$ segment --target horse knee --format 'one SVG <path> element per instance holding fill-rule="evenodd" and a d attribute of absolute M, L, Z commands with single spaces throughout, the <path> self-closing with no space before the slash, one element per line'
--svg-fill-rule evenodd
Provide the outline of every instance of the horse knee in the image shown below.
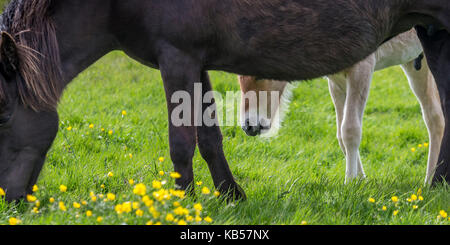
<path fill-rule="evenodd" d="M 362 135 L 362 131 L 361 126 L 359 123 L 353 123 L 349 124 L 344 124 L 341 130 L 342 132 L 342 140 L 346 147 L 359 147 Z"/>

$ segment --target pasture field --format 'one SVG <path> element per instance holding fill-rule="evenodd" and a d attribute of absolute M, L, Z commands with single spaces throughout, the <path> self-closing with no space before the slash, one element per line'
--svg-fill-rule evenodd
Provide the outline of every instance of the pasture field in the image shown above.
<path fill-rule="evenodd" d="M 450 210 L 450 193 L 447 185 L 431 188 L 423 186 L 428 149 L 422 145 L 428 142 L 428 134 L 421 116 L 420 108 L 401 70 L 396 67 L 376 73 L 364 119 L 363 138 L 360 151 L 368 179 L 344 185 L 345 159 L 337 143 L 334 108 L 324 78 L 300 83 L 295 90 L 291 106 L 278 137 L 269 140 L 249 137 L 238 127 L 222 127 L 224 138 L 224 149 L 232 171 L 237 181 L 246 191 L 249 200 L 239 203 L 228 204 L 213 196 L 213 184 L 206 164 L 197 151 L 194 160 L 197 199 L 188 197 L 178 202 L 193 214 L 197 203 L 202 203 L 201 222 L 193 221 L 189 224 L 295 225 L 300 224 L 322 225 L 425 224 L 450 224 L 447 214 Z M 167 114 L 163 86 L 159 72 L 146 67 L 130 59 L 120 52 L 112 52 L 77 77 L 65 92 L 59 107 L 60 119 L 60 131 L 47 159 L 37 185 L 39 189 L 34 196 L 41 202 L 37 206 L 35 201 L 9 205 L 0 199 L 0 224 L 7 224 L 16 218 L 23 224 L 145 224 L 152 219 L 167 224 L 177 223 L 185 218 L 165 219 L 178 205 L 174 197 L 158 207 L 159 218 L 155 219 L 151 212 L 141 203 L 139 208 L 128 213 L 120 208 L 120 216 L 115 209 L 117 204 L 142 199 L 131 191 L 137 183 L 145 183 L 148 195 L 155 180 L 168 180 L 163 187 L 167 189 L 173 188 L 173 180 L 168 176 L 173 168 L 169 156 Z M 210 72 L 214 89 L 220 92 L 239 91 L 236 75 L 219 72 Z M 211 190 L 211 194 L 201 194 L 205 187 Z M 58 202 L 64 202 L 65 211 L 61 210 Z M 107 193 L 114 193 L 115 197 L 108 200 Z M 60 185 L 67 186 L 66 192 L 61 192 Z M 92 193 L 99 199 L 92 202 Z M 92 211 L 92 216 L 87 216 L 86 211 Z M 55 199 L 54 203 L 48 202 L 51 197 Z M 130 178 L 136 183 L 130 185 Z"/>

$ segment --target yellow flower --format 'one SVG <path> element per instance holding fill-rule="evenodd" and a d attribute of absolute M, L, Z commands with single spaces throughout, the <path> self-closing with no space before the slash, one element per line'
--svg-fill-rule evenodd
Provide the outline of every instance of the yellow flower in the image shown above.
<path fill-rule="evenodd" d="M 184 215 L 188 215 L 189 214 L 189 210 L 184 208 L 180 206 L 181 207 L 176 208 L 174 211 L 175 214 L 180 216 Z"/>
<path fill-rule="evenodd" d="M 399 210 L 395 210 L 393 213 L 394 217 L 395 216 L 399 213 Z"/>
<path fill-rule="evenodd" d="M 153 188 L 158 189 L 160 189 L 162 187 L 162 183 L 160 181 L 154 180 L 152 183 Z"/>
<path fill-rule="evenodd" d="M 114 173 L 112 172 L 108 172 L 107 176 L 109 177 L 113 177 L 114 175 Z"/>
<path fill-rule="evenodd" d="M 138 209 L 137 211 L 136 209 L 136 214 L 137 216 L 142 217 L 144 213 L 145 212 L 140 209 Z"/>
<path fill-rule="evenodd" d="M 159 171 L 159 175 L 162 176 L 166 175 L 165 174 L 164 171 Z"/>
<path fill-rule="evenodd" d="M 129 179 L 129 181 L 128 181 L 130 185 L 133 185 L 135 183 L 133 179 Z"/>
<path fill-rule="evenodd" d="M 393 196 L 391 199 L 394 203 L 398 202 L 398 197 L 397 196 Z"/>
<path fill-rule="evenodd" d="M 73 129 L 70 125 L 67 129 L 67 131 L 71 131 Z"/>
<path fill-rule="evenodd" d="M 201 181 L 199 181 L 195 183 L 199 186 L 200 186 L 204 183 Z"/>
<path fill-rule="evenodd" d="M 445 210 L 440 210 L 440 216 L 443 218 L 447 218 L 448 215 L 447 212 L 443 211 Z"/>
<path fill-rule="evenodd" d="M 213 220 L 208 216 L 204 218 L 204 221 L 208 222 L 206 223 L 211 223 Z"/>
<path fill-rule="evenodd" d="M 101 131 L 104 132 L 106 130 L 103 128 L 101 128 Z"/>
<path fill-rule="evenodd" d="M 87 217 L 91 217 L 93 213 L 91 212 L 93 211 L 88 210 L 87 212 L 86 210 L 86 215 Z"/>
<path fill-rule="evenodd" d="M 153 225 L 153 221 L 149 221 L 145 224 L 148 225 Z"/>
<path fill-rule="evenodd" d="M 32 195 L 27 195 L 27 197 L 26 197 L 28 202 L 34 202 L 38 199 L 34 196 Z"/>
<path fill-rule="evenodd" d="M 124 109 L 122 112 L 122 116 L 126 116 L 127 114 L 127 113 Z"/>
<path fill-rule="evenodd" d="M 384 205 L 382 208 L 383 211 L 386 211 L 387 209 L 386 205 L 385 207 Z"/>
<path fill-rule="evenodd" d="M 38 214 L 39 212 L 38 207 L 34 207 L 32 210 L 32 213 Z"/>
<path fill-rule="evenodd" d="M 411 199 L 412 201 L 416 201 L 418 199 L 417 195 L 413 194 L 412 196 L 411 194 Z"/>
<path fill-rule="evenodd" d="M 198 203 L 194 205 L 194 209 L 200 211 L 202 211 L 203 208 L 201 204 L 199 203 Z"/>
<path fill-rule="evenodd" d="M 132 207 L 134 210 L 139 209 L 140 205 L 139 202 L 133 202 L 132 205 Z"/>
<path fill-rule="evenodd" d="M 94 124 L 90 124 L 89 127 L 91 129 L 95 128 L 94 127 Z"/>
<path fill-rule="evenodd" d="M 416 148 L 411 148 L 411 151 L 414 152 L 416 151 Z"/>
<path fill-rule="evenodd" d="M 218 191 L 214 191 L 213 195 L 216 197 L 220 196 L 220 192 Z"/>
<path fill-rule="evenodd" d="M 168 215 L 167 213 L 165 220 L 170 222 L 174 220 L 174 218 L 173 214 L 169 213 Z"/>
<path fill-rule="evenodd" d="M 187 217 L 186 215 L 186 219 L 189 223 L 190 222 L 194 220 L 193 216 L 188 215 Z"/>
<path fill-rule="evenodd" d="M 67 186 L 63 185 L 59 185 L 61 186 L 59 188 L 61 192 L 66 192 L 67 190 Z"/>
<path fill-rule="evenodd" d="M 176 201 L 172 204 L 176 207 L 178 207 L 182 205 L 177 201 Z"/>
<path fill-rule="evenodd" d="M 422 201 L 424 200 L 423 196 L 419 196 L 418 198 L 421 202 Z"/>
<path fill-rule="evenodd" d="M 137 195 L 144 196 L 146 193 L 146 186 L 144 184 L 140 183 L 141 184 L 137 184 L 134 188 L 133 191 L 133 193 Z"/>
<path fill-rule="evenodd" d="M 172 172 L 170 175 L 170 177 L 174 179 L 178 179 L 182 177 L 181 176 L 180 174 L 176 172 Z"/>
<path fill-rule="evenodd" d="M 131 202 L 126 202 L 122 204 L 122 211 L 126 213 L 130 213 L 132 210 L 132 206 Z"/>
<path fill-rule="evenodd" d="M 52 196 L 49 200 L 50 203 L 54 203 L 55 201 L 55 200 Z"/>
<path fill-rule="evenodd" d="M 370 198 L 367 200 L 371 203 L 375 203 L 375 199 L 374 198 Z"/>
<path fill-rule="evenodd" d="M 164 162 L 165 158 L 164 157 L 160 157 L 158 160 L 160 161 L 158 162 L 162 162 L 160 163 Z"/>
<path fill-rule="evenodd" d="M 99 223 L 103 221 L 103 218 L 102 217 L 98 217 L 97 219 L 97 223 L 98 221 Z"/>
<path fill-rule="evenodd" d="M 103 184 L 100 186 L 103 190 L 105 187 L 105 185 Z"/>
<path fill-rule="evenodd" d="M 35 201 L 35 206 L 38 207 L 40 207 L 40 201 L 38 200 Z"/>
<path fill-rule="evenodd" d="M 1 188 L 0 189 L 0 197 L 1 197 L 6 195 L 5 191 Z"/>
<path fill-rule="evenodd" d="M 108 134 L 111 135 L 113 134 L 113 130 L 109 130 Z"/>
<path fill-rule="evenodd" d="M 81 207 L 80 203 L 77 202 L 73 202 L 73 207 L 77 209 L 79 209 Z"/>
<path fill-rule="evenodd" d="M 94 202 L 98 201 L 97 200 L 97 197 L 95 196 L 91 196 L 91 200 Z"/>
<path fill-rule="evenodd" d="M 21 220 L 20 220 L 16 218 L 13 217 L 9 218 L 9 224 L 13 226 L 21 223 Z"/>
<path fill-rule="evenodd" d="M 303 221 L 302 220 L 301 225 L 307 225 L 307 221 Z"/>
<path fill-rule="evenodd" d="M 211 193 L 209 189 L 210 188 L 204 187 L 202 189 L 202 194 L 205 194 L 206 195 Z"/>
<path fill-rule="evenodd" d="M 33 192 L 37 192 L 39 189 L 37 185 L 34 185 L 32 188 L 32 190 Z"/>
<path fill-rule="evenodd" d="M 418 206 L 417 205 L 413 205 L 413 209 L 418 209 Z"/>
<path fill-rule="evenodd" d="M 422 144 L 419 144 L 418 147 L 421 148 L 422 148 Z"/>
<path fill-rule="evenodd" d="M 64 203 L 63 202 L 59 202 L 59 204 L 58 205 L 60 210 L 64 211 L 68 210 L 67 209 Z"/>
<path fill-rule="evenodd" d="M 114 201 L 116 199 L 116 195 L 112 193 L 108 193 L 107 195 L 107 199 L 111 201 Z"/>
<path fill-rule="evenodd" d="M 178 223 L 178 225 L 187 225 L 186 221 L 182 220 L 181 219 Z"/>
<path fill-rule="evenodd" d="M 202 218 L 201 217 L 197 215 L 195 218 L 196 223 L 197 222 L 201 222 L 202 220 Z"/>
<path fill-rule="evenodd" d="M 408 203 L 409 202 L 412 202 L 412 199 L 411 198 L 407 198 Z"/>
<path fill-rule="evenodd" d="M 130 152 L 128 156 L 130 157 L 128 158 L 133 158 L 133 154 L 131 153 Z"/>
<path fill-rule="evenodd" d="M 428 147 L 430 145 L 427 143 L 422 144 L 425 146 L 423 147 Z"/>

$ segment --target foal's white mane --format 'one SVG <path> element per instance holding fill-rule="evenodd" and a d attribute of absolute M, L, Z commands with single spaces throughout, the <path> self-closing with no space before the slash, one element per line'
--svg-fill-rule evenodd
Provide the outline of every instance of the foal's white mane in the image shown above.
<path fill-rule="evenodd" d="M 282 126 L 283 121 L 286 115 L 289 111 L 289 109 L 291 102 L 293 94 L 293 90 L 298 86 L 297 83 L 287 83 L 281 95 L 280 100 L 280 104 L 276 111 L 275 115 L 273 118 L 271 128 L 267 132 L 263 133 L 260 137 L 265 138 L 270 138 L 274 137 L 278 135 L 279 130 Z"/>

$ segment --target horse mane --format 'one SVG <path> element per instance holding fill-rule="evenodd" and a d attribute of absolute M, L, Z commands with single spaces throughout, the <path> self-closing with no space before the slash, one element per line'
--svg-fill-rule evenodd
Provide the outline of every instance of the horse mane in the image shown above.
<path fill-rule="evenodd" d="M 25 106 L 30 108 L 35 111 L 48 110 L 56 110 L 59 99 L 63 89 L 62 82 L 62 75 L 59 48 L 56 36 L 55 27 L 51 17 L 50 8 L 51 0 L 12 0 L 7 6 L 2 16 L 1 30 L 7 32 L 13 36 L 16 42 L 19 61 L 19 74 L 22 78 L 17 80 L 17 86 L 20 100 Z"/>

